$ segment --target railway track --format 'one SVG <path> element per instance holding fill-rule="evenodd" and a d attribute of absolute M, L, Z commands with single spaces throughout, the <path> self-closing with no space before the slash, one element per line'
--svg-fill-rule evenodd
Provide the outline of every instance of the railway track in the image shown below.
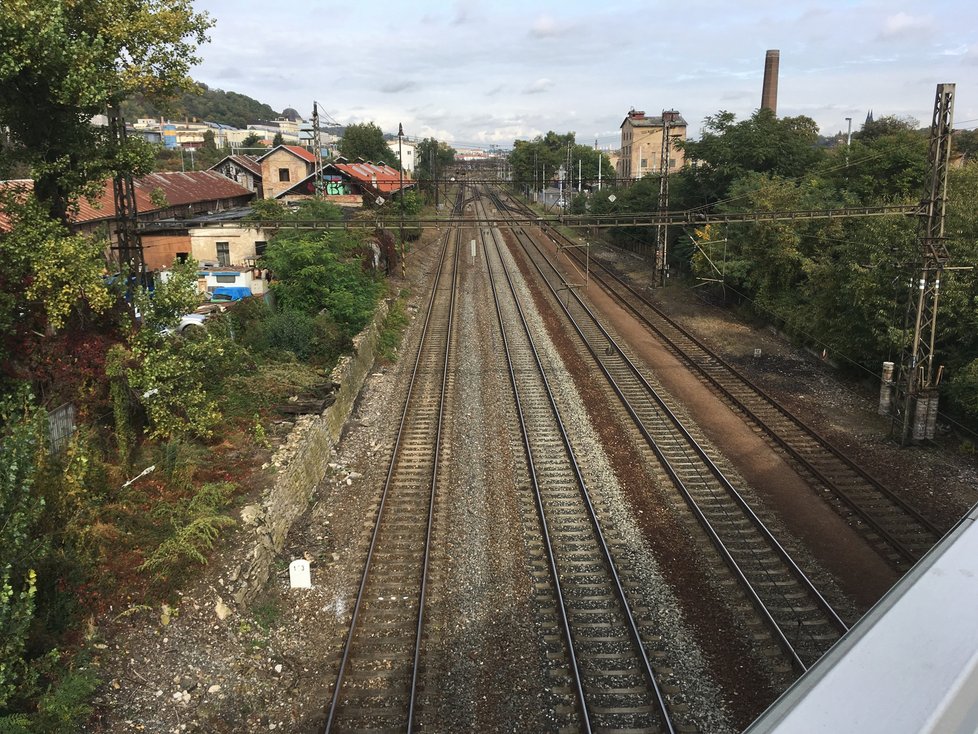
<path fill-rule="evenodd" d="M 434 512 L 443 430 L 451 392 L 451 343 L 457 285 L 459 228 L 455 228 L 446 235 L 436 279 L 428 305 L 422 335 L 370 541 L 358 591 L 352 607 L 350 624 L 327 712 L 325 732 L 366 731 L 412 731 L 414 726 Z M 454 211 L 460 212 L 461 192 Z M 415 582 L 417 591 L 409 592 Z"/>
<path fill-rule="evenodd" d="M 941 531 L 899 496 L 866 472 L 843 452 L 753 383 L 691 333 L 656 307 L 648 298 L 599 261 L 590 260 L 587 265 L 592 278 L 647 327 L 650 332 L 706 382 L 729 405 L 751 423 L 777 448 L 789 457 L 809 479 L 810 484 L 825 491 L 819 493 L 841 515 L 861 532 L 882 557 L 898 570 L 907 570 L 942 537 Z M 550 239 L 567 244 L 577 244 L 555 229 L 546 227 Z M 564 250 L 581 268 L 586 267 L 578 247 Z M 499 206 L 512 209 L 513 205 L 501 201 Z M 519 211 L 528 211 L 523 205 Z"/>
<path fill-rule="evenodd" d="M 515 402 L 558 611 L 558 617 L 580 713 L 579 722 L 581 731 L 675 732 L 652 656 L 665 654 L 660 649 L 649 654 L 646 641 L 657 639 L 654 623 L 637 618 L 631 606 L 590 497 L 513 285 L 498 249 L 495 232 L 480 230 Z"/>
<path fill-rule="evenodd" d="M 660 464 L 719 553 L 790 663 L 800 672 L 808 669 L 848 627 L 751 508 L 740 493 L 681 422 L 670 403 L 660 395 L 578 295 L 564 283 L 561 276 L 520 225 L 512 228 L 526 255 L 576 331 L 598 368 L 606 377 L 648 447 L 650 461 Z"/>

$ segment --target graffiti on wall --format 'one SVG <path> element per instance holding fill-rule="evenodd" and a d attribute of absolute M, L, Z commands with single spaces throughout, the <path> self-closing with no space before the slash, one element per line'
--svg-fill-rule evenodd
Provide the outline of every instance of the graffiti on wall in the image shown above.
<path fill-rule="evenodd" d="M 324 180 L 323 184 L 326 195 L 334 196 L 347 195 L 351 193 L 350 188 L 344 180 L 338 178 L 334 179 L 328 179 Z"/>

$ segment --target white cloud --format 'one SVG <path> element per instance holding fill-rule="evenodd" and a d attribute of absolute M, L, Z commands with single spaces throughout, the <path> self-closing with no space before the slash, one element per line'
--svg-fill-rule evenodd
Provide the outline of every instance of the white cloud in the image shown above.
<path fill-rule="evenodd" d="M 523 94 L 538 94 L 543 93 L 553 88 L 554 82 L 547 78 L 539 78 L 523 89 Z"/>
<path fill-rule="evenodd" d="M 636 25 L 636 18 L 650 18 L 647 0 L 527 2 L 471 0 L 418 0 L 409 9 L 393 0 L 338 6 L 325 17 L 326 3 L 301 4 L 288 14 L 268 14 L 260 0 L 194 0 L 196 9 L 210 11 L 217 21 L 212 42 L 199 50 L 204 61 L 192 75 L 210 85 L 252 96 L 281 111 L 287 105 L 306 112 L 314 99 L 340 122 L 374 121 L 392 133 L 402 121 L 408 133 L 501 145 L 548 131 L 577 131 L 579 139 L 590 139 L 597 130 L 610 130 L 607 142 L 615 141 L 620 121 L 630 106 L 656 114 L 663 108 L 677 108 L 690 123 L 689 134 L 697 136 L 702 119 L 726 108 L 743 120 L 759 105 L 765 48 L 781 47 L 779 110 L 784 115 L 807 113 L 830 133 L 845 127 L 846 115 L 861 121 L 871 106 L 876 112 L 928 119 L 937 81 L 959 82 L 956 106 L 962 119 L 974 118 L 976 93 L 973 71 L 978 67 L 978 3 L 955 0 L 929 0 L 928 4 L 870 0 L 847 3 L 786 3 L 781 0 L 692 0 L 682 13 L 658 14 L 653 36 Z M 317 35 L 296 36 L 295 27 L 329 28 L 328 53 Z M 654 72 L 661 59 L 668 59 L 666 73 Z"/>
<path fill-rule="evenodd" d="M 565 35 L 570 31 L 571 26 L 567 24 L 559 24 L 551 15 L 542 15 L 537 18 L 531 26 L 529 32 L 531 36 L 542 39 L 555 38 Z"/>
<path fill-rule="evenodd" d="M 913 16 L 901 11 L 884 19 L 883 27 L 880 33 L 881 38 L 888 39 L 908 36 L 917 33 L 928 32 L 933 28 L 934 22 L 932 16 Z"/>

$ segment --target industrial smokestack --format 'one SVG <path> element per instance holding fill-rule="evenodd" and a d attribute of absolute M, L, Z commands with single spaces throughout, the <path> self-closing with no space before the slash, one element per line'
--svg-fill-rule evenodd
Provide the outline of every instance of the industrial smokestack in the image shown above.
<path fill-rule="evenodd" d="M 777 99 L 779 64 L 779 50 L 768 50 L 766 53 L 761 104 L 761 108 L 771 110 L 775 115 L 777 112 Z"/>

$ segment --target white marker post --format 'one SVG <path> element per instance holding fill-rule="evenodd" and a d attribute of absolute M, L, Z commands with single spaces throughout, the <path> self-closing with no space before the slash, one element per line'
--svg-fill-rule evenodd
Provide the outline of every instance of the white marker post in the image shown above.
<path fill-rule="evenodd" d="M 476 253 L 476 240 L 471 238 L 470 243 L 470 247 L 473 264 L 475 263 Z"/>
<path fill-rule="evenodd" d="M 309 562 L 303 559 L 299 559 L 292 562 L 289 567 L 290 581 L 291 588 L 311 588 L 311 575 Z"/>

